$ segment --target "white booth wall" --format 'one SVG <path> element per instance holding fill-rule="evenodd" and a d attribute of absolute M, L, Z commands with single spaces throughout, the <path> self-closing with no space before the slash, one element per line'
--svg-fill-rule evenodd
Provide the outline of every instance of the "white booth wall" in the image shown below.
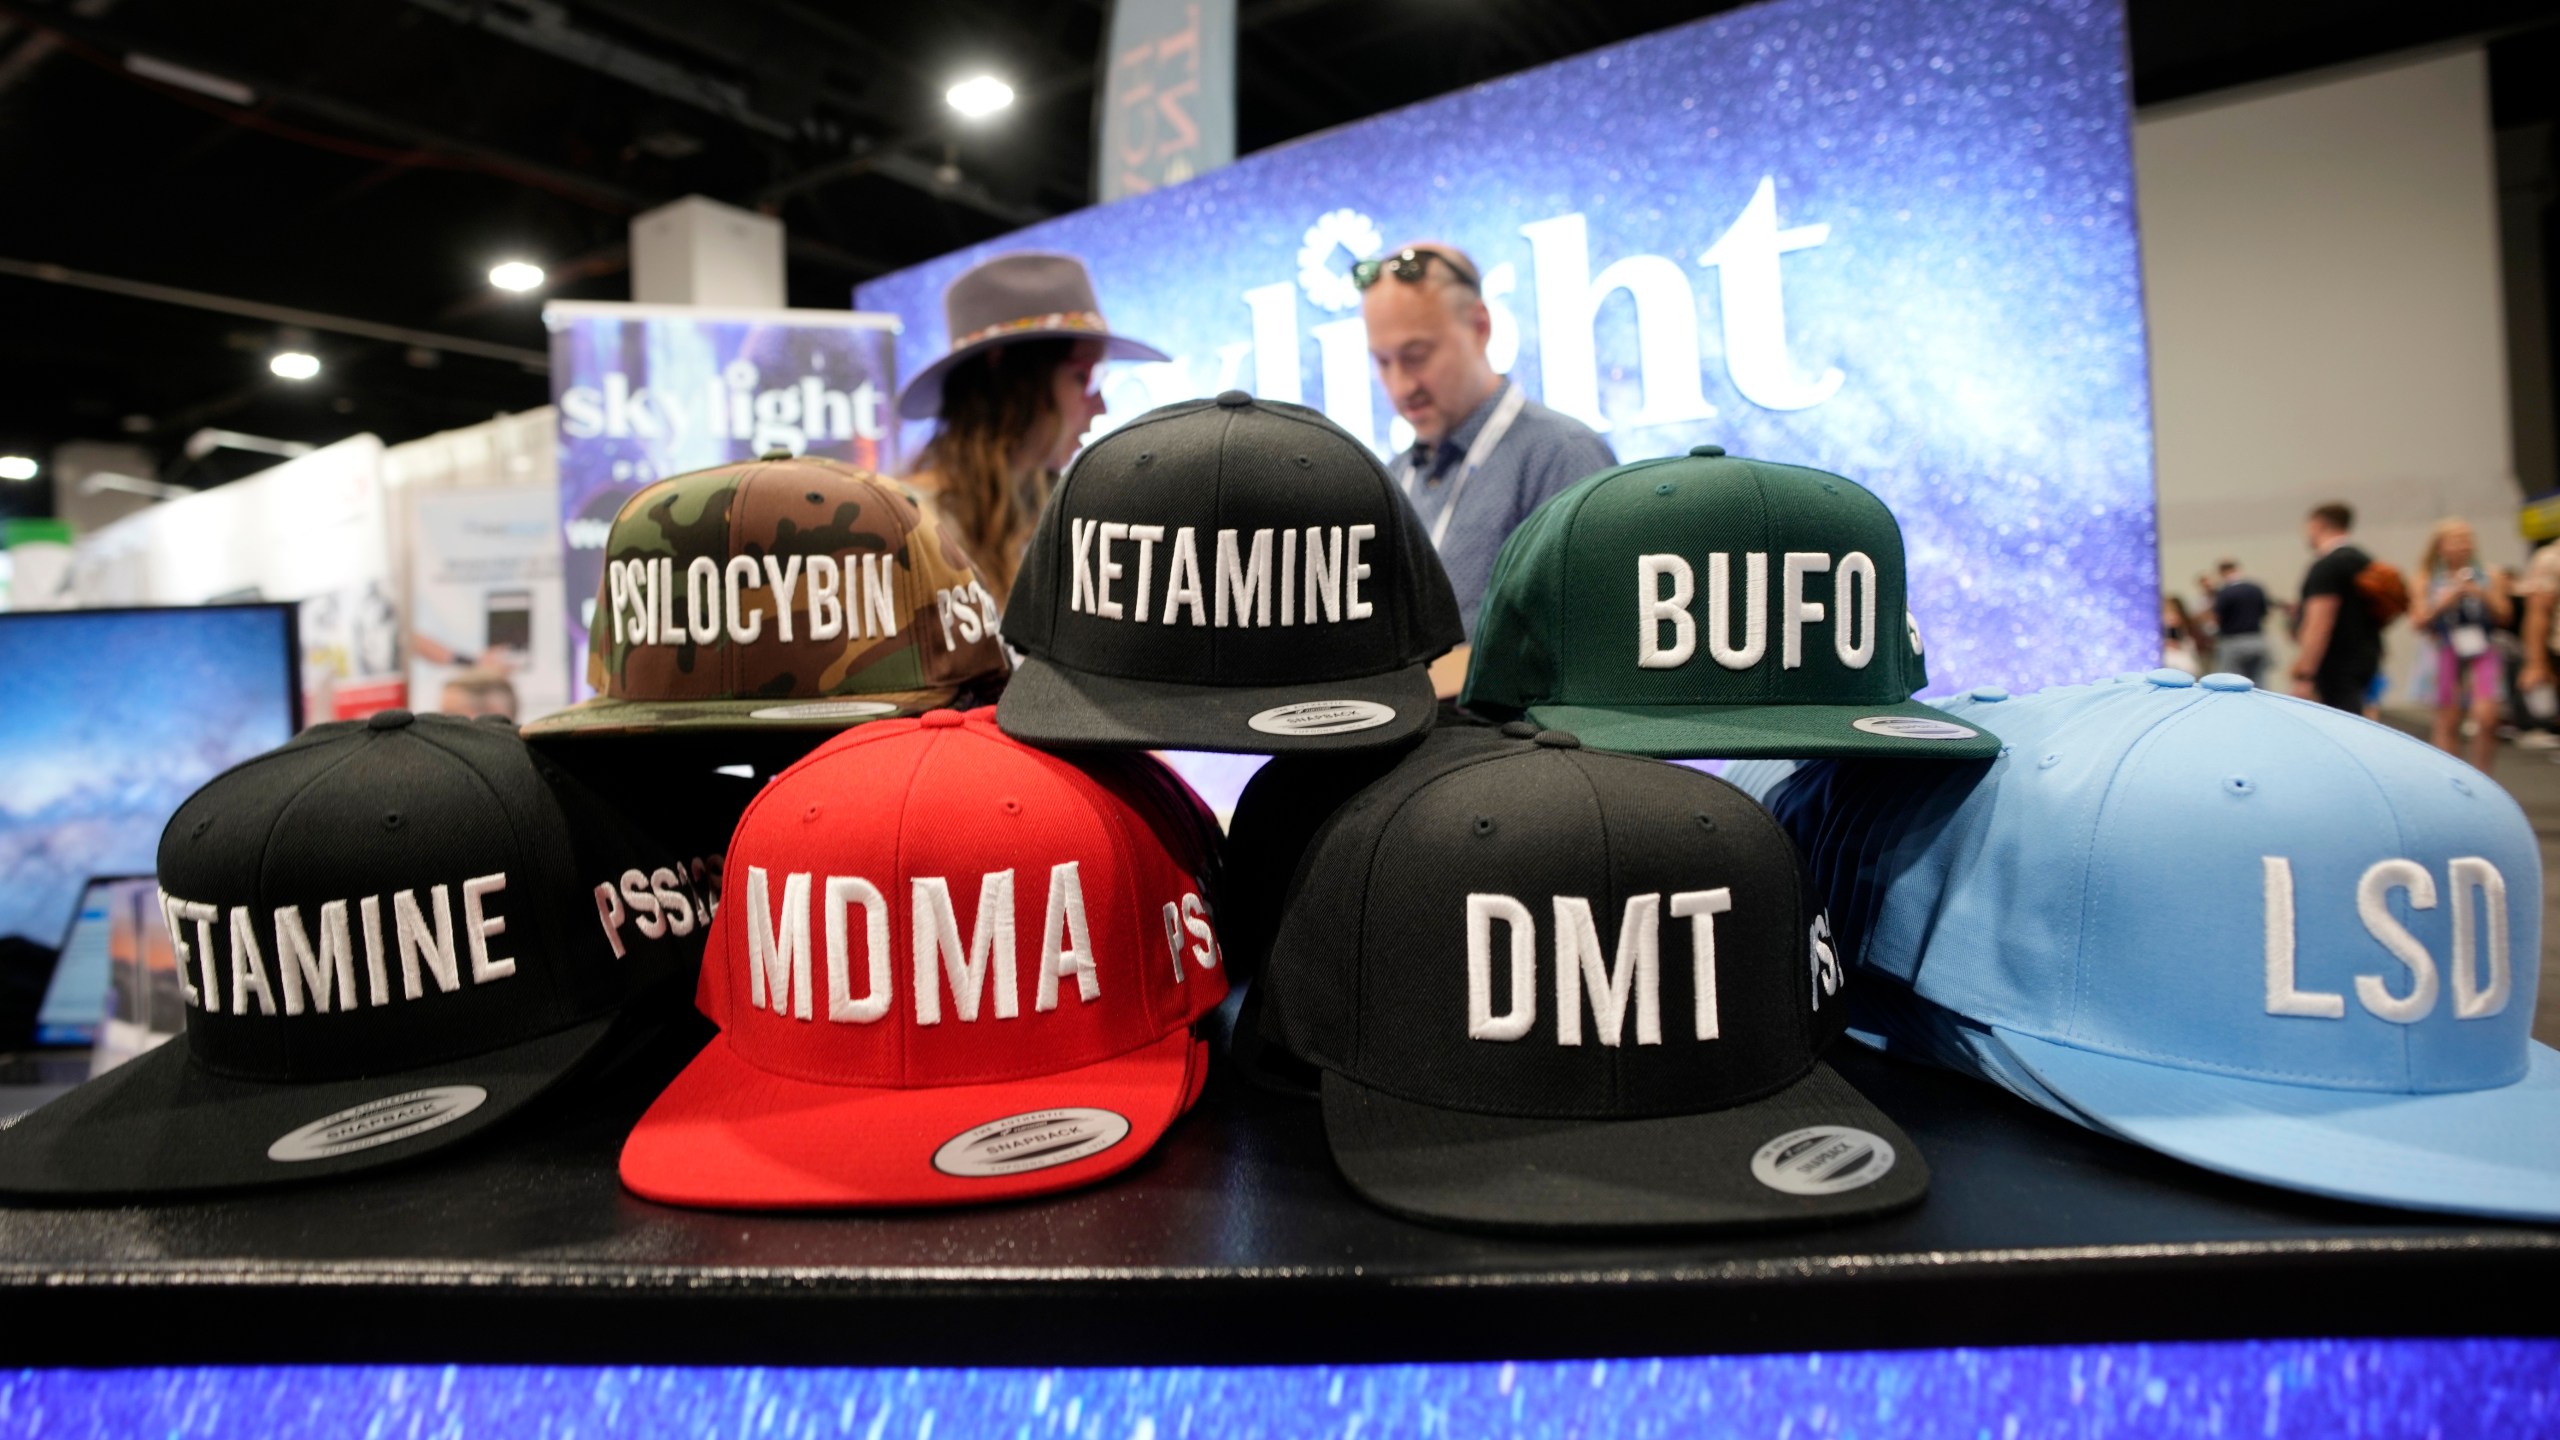
<path fill-rule="evenodd" d="M 2473 520 L 2489 563 L 2522 563 L 2507 393 L 2496 192 L 2485 55 L 2475 48 L 2144 110 L 2136 119 L 2135 152 L 2152 364 L 2163 584 L 2196 605 L 2195 577 L 2225 555 L 2236 559 L 2278 599 L 2293 599 L 2309 557 L 2300 532 L 2305 511 L 2329 499 L 2352 503 L 2367 551 L 2413 573 L 2430 524 L 2448 514 Z M 2406 699 L 2422 646 L 2404 623 L 2387 640 L 2393 700 Z"/>

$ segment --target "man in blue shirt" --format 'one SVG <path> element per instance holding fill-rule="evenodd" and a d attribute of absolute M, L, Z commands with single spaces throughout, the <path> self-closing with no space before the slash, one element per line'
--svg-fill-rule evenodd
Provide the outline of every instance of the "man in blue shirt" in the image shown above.
<path fill-rule="evenodd" d="M 2199 585 L 2204 589 L 2214 621 L 2214 663 L 2217 670 L 2241 675 L 2256 684 L 2260 681 L 2269 654 L 2264 623 L 2272 606 L 2262 587 L 2243 575 L 2237 561 L 2225 558 L 2218 564 L 2218 579 L 2199 576 Z"/>
<path fill-rule="evenodd" d="M 1476 266 L 1463 252 L 1443 243 L 1419 242 L 1354 266 L 1371 353 L 1389 398 L 1416 433 L 1415 444 L 1390 467 L 1449 573 L 1469 636 L 1498 551 L 1512 530 L 1544 501 L 1585 477 L 1617 463 L 1608 446 L 1587 426 L 1534 401 L 1492 368 L 1486 356 L 1492 321 Z M 1444 694 L 1454 694 L 1464 673 L 1465 646 L 1433 668 Z"/>

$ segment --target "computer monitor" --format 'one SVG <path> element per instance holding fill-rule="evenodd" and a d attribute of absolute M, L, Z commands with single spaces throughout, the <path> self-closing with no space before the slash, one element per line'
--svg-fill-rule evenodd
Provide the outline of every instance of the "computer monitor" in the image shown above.
<path fill-rule="evenodd" d="M 49 988 L 58 948 L 73 933 L 84 892 L 95 877 L 138 876 L 154 870 L 160 832 L 183 799 L 221 770 L 290 740 L 300 724 L 299 646 L 291 604 L 0 613 L 0 682 L 9 698 L 0 707 L 0 978 L 12 997 L 0 1049 L 34 1041 L 35 992 Z M 87 984 L 103 999 L 103 981 L 66 976 L 65 985 Z"/>
<path fill-rule="evenodd" d="M 182 1031 L 184 1014 L 172 946 L 158 898 L 155 876 L 94 877 L 84 889 L 37 1013 L 33 1042 L 43 1047 L 97 1044 L 101 1052 L 91 1070 L 98 1074 Z"/>

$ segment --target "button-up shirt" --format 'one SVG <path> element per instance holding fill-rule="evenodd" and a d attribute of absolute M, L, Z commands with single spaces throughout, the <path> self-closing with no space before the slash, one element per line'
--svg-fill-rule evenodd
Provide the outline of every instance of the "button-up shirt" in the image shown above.
<path fill-rule="evenodd" d="M 1467 634 L 1472 639 L 1480 604 L 1501 546 L 1515 528 L 1548 499 L 1582 479 L 1618 463 L 1608 445 L 1586 425 L 1530 399 L 1457 499 L 1457 508 L 1438 547 L 1442 562 L 1452 582 Z M 1395 477 L 1404 488 L 1426 535 L 1435 527 L 1464 469 L 1464 457 L 1510 386 L 1507 381 L 1434 445 L 1419 441 L 1396 462 Z"/>

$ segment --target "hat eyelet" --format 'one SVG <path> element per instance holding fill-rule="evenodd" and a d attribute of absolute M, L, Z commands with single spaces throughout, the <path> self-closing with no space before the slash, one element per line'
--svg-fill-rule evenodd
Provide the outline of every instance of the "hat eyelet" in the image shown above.
<path fill-rule="evenodd" d="M 1669 483 L 1659 483 L 1654 489 L 1654 493 L 1658 496 L 1668 497 L 1675 493 L 1675 486 Z"/>
<path fill-rule="evenodd" d="M 2473 788 L 2464 776 L 2455 775 L 2448 777 L 2451 787 L 2458 793 L 2467 796 L 2474 794 Z"/>
<path fill-rule="evenodd" d="M 385 813 L 382 820 L 383 828 L 387 831 L 397 831 L 404 825 L 404 818 L 401 812 L 394 810 Z"/>
<path fill-rule="evenodd" d="M 806 492 L 805 498 L 808 503 L 816 504 L 823 503 L 823 496 L 819 491 Z"/>
<path fill-rule="evenodd" d="M 1488 836 L 1496 830 L 1496 823 L 1492 817 L 1480 815 L 1473 821 L 1473 829 L 1475 834 L 1480 837 Z"/>
<path fill-rule="evenodd" d="M 1299 455 L 1294 458 L 1294 463 L 1301 469 L 1311 469 L 1313 463 L 1310 457 L 1303 455 Z"/>
<path fill-rule="evenodd" d="M 1021 814 L 1023 806 L 1018 798 L 1008 796 L 1001 799 L 999 805 L 1002 811 L 1009 816 L 1017 816 Z"/>
<path fill-rule="evenodd" d="M 2234 796 L 2245 796 L 2255 793 L 2255 783 L 2246 776 L 2234 775 L 2227 778 L 2223 783 L 2226 790 Z"/>
<path fill-rule="evenodd" d="M 212 817 L 208 816 L 200 819 L 191 830 L 191 838 L 200 838 L 208 832 L 213 823 Z"/>
<path fill-rule="evenodd" d="M 1716 827 L 1716 823 L 1712 816 L 1703 812 L 1698 812 L 1695 817 L 1702 829 L 1713 831 Z"/>
<path fill-rule="evenodd" d="M 1152 452 L 1140 452 L 1135 458 L 1134 465 L 1141 467 L 1151 465 L 1154 459 Z"/>
<path fill-rule="evenodd" d="M 805 808 L 803 816 L 804 823 L 814 823 L 820 819 L 822 811 L 822 807 L 816 804 L 810 804 Z"/>
<path fill-rule="evenodd" d="M 2041 757 L 2038 765 L 2038 769 L 2050 769 L 2061 763 L 2063 757 L 2058 752 L 2054 753 L 2048 753 Z"/>

